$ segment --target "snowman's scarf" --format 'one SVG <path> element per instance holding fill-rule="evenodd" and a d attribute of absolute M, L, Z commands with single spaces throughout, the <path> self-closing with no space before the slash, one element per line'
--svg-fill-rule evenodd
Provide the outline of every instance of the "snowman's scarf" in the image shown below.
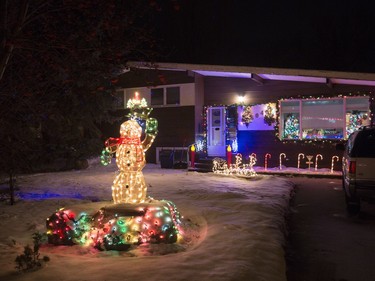
<path fill-rule="evenodd" d="M 143 149 L 140 149 L 140 147 L 141 143 L 140 138 L 119 137 L 121 138 L 108 138 L 110 139 L 106 140 L 105 145 L 107 147 L 117 146 L 122 144 L 131 145 L 135 145 L 136 152 L 137 158 L 136 162 L 141 162 L 144 160 L 143 157 Z"/>
<path fill-rule="evenodd" d="M 108 147 L 116 146 L 122 144 L 129 144 L 140 145 L 141 143 L 140 139 L 138 138 L 120 137 L 122 138 L 113 138 L 111 137 L 105 141 L 105 146 Z"/>

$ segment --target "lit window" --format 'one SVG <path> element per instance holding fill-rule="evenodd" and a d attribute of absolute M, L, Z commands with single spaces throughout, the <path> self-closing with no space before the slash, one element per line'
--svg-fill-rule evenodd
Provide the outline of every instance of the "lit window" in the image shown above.
<path fill-rule="evenodd" d="M 327 98 L 299 100 L 286 100 L 280 101 L 280 127 L 280 135 L 281 139 L 300 139 L 304 140 L 313 139 L 346 139 L 353 132 L 357 130 L 362 126 L 370 125 L 369 97 L 345 97 L 343 98 Z"/>

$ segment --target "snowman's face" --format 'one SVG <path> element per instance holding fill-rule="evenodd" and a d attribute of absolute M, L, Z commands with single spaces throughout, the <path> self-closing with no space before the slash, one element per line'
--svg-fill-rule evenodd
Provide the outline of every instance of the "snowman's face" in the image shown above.
<path fill-rule="evenodd" d="M 134 120 L 129 120 L 123 123 L 122 124 L 120 128 L 120 135 L 121 137 L 134 138 L 140 138 L 142 133 L 142 129 L 138 122 Z"/>

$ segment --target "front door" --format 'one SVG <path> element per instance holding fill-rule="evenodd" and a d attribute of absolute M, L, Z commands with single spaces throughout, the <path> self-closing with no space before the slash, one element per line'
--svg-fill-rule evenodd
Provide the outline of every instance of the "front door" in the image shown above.
<path fill-rule="evenodd" d="M 207 114 L 207 150 L 208 156 L 218 156 L 222 157 L 225 156 L 225 125 L 225 107 L 209 107 Z"/>

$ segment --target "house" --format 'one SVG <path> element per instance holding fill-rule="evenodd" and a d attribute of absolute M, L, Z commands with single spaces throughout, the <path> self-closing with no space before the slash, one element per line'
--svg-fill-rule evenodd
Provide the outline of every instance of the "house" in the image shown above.
<path fill-rule="evenodd" d="M 164 148 L 185 148 L 194 143 L 202 155 L 224 158 L 229 144 L 233 153 L 240 153 L 245 160 L 252 154 L 257 156 L 257 165 L 263 165 L 266 160 L 269 166 L 279 166 L 282 152 L 285 157 L 282 165 L 307 167 L 306 159 L 300 162 L 300 155 L 316 157 L 320 154 L 319 163 L 321 167 L 331 168 L 334 155 L 341 159 L 341 154 L 335 150 L 335 144 L 346 140 L 350 133 L 362 126 L 374 124 L 373 116 L 375 109 L 374 95 L 375 89 L 375 74 L 331 71 L 231 66 L 161 63 L 155 67 L 141 62 L 130 62 L 128 71 L 120 77 L 118 92 L 124 97 L 124 105 L 137 91 L 153 109 L 152 116 L 159 120 L 159 134 L 155 142 L 153 150 L 148 154 L 148 162 L 154 163 L 158 162 L 158 152 Z M 341 163 L 335 163 L 337 169 Z"/>

